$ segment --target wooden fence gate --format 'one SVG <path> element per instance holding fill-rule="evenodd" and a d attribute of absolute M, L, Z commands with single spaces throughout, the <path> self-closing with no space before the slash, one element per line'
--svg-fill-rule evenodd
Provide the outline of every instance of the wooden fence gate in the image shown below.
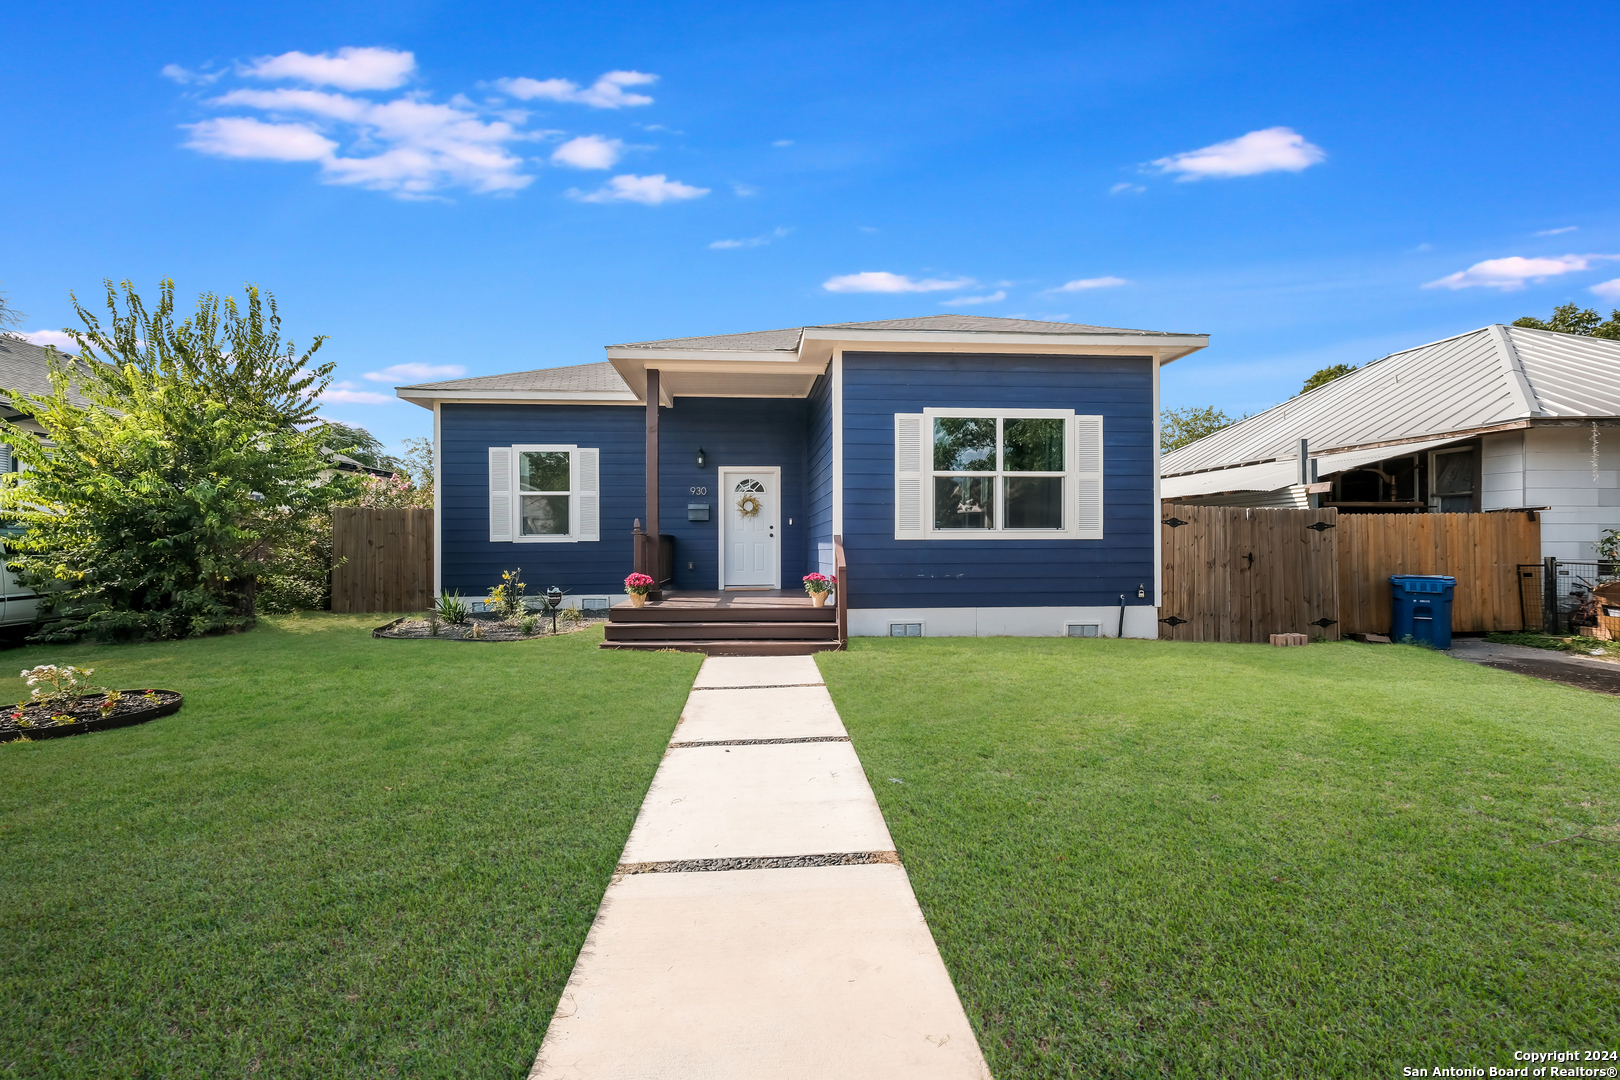
<path fill-rule="evenodd" d="M 1339 636 L 1338 524 L 1341 520 L 1336 510 L 1254 509 L 1166 504 L 1161 520 L 1163 555 L 1163 605 L 1160 610 L 1161 638 L 1186 641 L 1267 642 L 1274 633 L 1299 633 L 1336 640 Z"/>
<path fill-rule="evenodd" d="M 342 507 L 333 509 L 332 611 L 344 613 L 421 611 L 433 606 L 433 511 L 429 509 L 381 509 Z"/>

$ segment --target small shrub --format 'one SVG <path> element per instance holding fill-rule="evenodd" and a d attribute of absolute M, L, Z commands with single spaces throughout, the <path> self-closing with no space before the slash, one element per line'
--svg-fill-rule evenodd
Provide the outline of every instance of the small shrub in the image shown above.
<path fill-rule="evenodd" d="M 441 594 L 436 602 L 435 613 L 438 618 L 451 625 L 460 625 L 466 622 L 470 613 L 470 608 L 458 592 L 453 595 L 447 592 Z"/>
<path fill-rule="evenodd" d="M 99 689 L 88 684 L 86 679 L 95 672 L 93 668 L 80 669 L 72 666 L 41 665 L 22 671 L 20 675 L 32 689 L 29 704 L 40 705 L 61 705 Z"/>
<path fill-rule="evenodd" d="M 523 617 L 520 623 L 520 628 L 523 634 L 527 635 L 531 635 L 535 632 L 537 620 L 533 615 Z"/>
<path fill-rule="evenodd" d="M 521 580 L 521 569 L 502 572 L 502 584 L 490 589 L 488 605 L 499 612 L 504 621 L 514 621 L 523 615 L 525 608 L 525 594 L 526 586 Z"/>
<path fill-rule="evenodd" d="M 428 618 L 429 630 L 431 636 L 438 636 L 441 629 L 441 621 L 436 613 L 430 613 Z"/>

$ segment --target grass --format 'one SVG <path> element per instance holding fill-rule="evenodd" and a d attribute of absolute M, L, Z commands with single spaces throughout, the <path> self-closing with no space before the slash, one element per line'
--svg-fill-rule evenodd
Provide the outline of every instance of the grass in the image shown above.
<path fill-rule="evenodd" d="M 1400 1076 L 1402 1067 L 1512 1065 L 1513 1050 L 1612 1048 L 1620 1028 L 1620 847 L 1620 809 L 1620 701 L 1468 664 L 1425 649 L 1347 643 L 1288 649 L 1236 645 L 1018 639 L 878 641 L 818 659 L 854 740 L 934 934 L 996 1077 Z"/>
<path fill-rule="evenodd" d="M 136 728 L 0 747 L 0 1001 L 0 1077 L 520 1077 L 530 1066 L 701 658 L 597 651 L 600 630 L 537 641 L 491 644 L 371 639 L 365 630 L 387 616 L 271 618 L 251 634 L 161 645 L 31 648 L 4 653 L 12 670 L 47 662 L 94 665 L 100 684 L 176 688 L 188 696 L 181 713 Z M 0 681 L 0 695 L 27 696 L 15 679 Z"/>

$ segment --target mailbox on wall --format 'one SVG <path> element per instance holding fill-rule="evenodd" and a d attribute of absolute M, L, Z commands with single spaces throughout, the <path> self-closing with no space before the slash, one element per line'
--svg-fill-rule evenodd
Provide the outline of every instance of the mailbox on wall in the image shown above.
<path fill-rule="evenodd" d="M 710 508 L 709 504 L 688 504 L 687 511 L 689 521 L 695 522 L 710 521 Z"/>

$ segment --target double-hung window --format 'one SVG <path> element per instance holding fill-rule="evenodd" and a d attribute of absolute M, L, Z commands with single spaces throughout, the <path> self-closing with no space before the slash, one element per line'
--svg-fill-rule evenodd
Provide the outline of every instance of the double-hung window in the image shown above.
<path fill-rule="evenodd" d="M 599 450 L 569 445 L 521 445 L 489 447 L 490 540 L 512 542 L 574 542 L 599 540 Z"/>
<path fill-rule="evenodd" d="M 1102 417 L 1077 415 L 1071 410 L 990 409 L 982 410 L 929 409 L 920 414 L 896 414 L 896 535 L 897 539 L 1100 538 L 1102 534 Z"/>

